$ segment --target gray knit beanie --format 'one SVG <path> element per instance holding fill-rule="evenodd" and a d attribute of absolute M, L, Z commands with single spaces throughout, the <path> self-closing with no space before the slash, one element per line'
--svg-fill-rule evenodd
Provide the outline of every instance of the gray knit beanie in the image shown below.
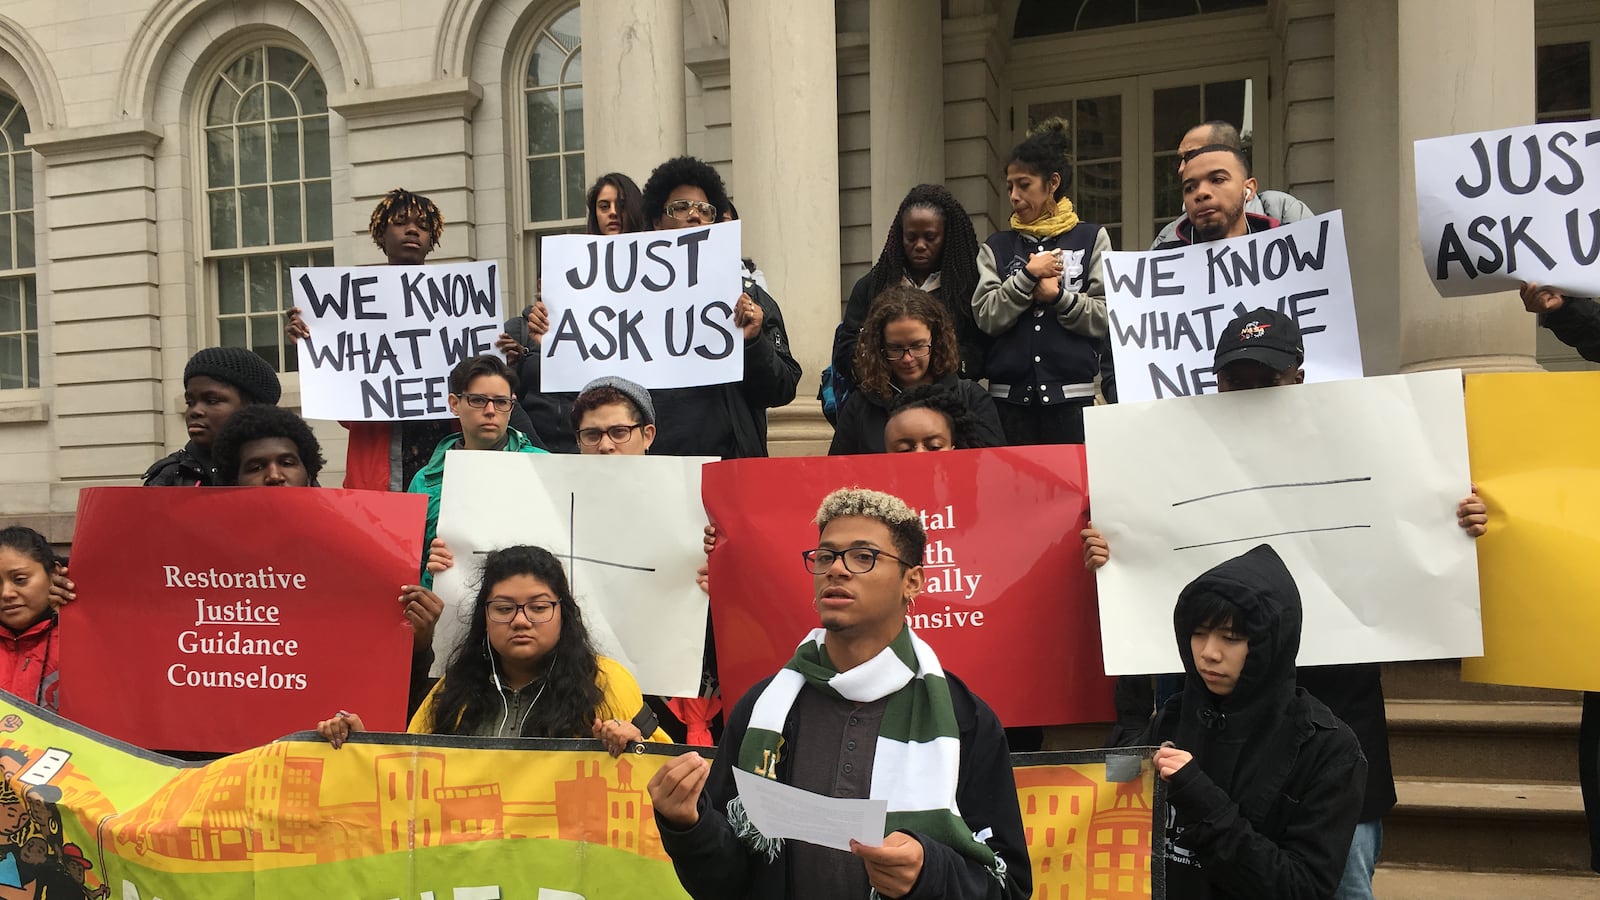
<path fill-rule="evenodd" d="M 612 388 L 627 397 L 639 411 L 642 419 L 640 425 L 653 425 L 656 421 L 654 408 L 649 391 L 637 383 L 615 376 L 605 376 L 593 380 L 584 387 L 579 396 L 601 388 Z"/>

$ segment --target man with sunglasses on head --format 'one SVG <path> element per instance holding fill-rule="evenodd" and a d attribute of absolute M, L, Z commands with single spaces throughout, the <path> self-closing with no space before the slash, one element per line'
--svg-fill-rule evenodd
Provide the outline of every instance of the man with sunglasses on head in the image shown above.
<path fill-rule="evenodd" d="M 748 276 L 743 279 L 741 295 L 727 298 L 734 306 L 734 325 L 741 330 L 745 357 L 743 382 L 655 391 L 654 401 L 661 414 L 653 451 L 659 454 L 711 456 L 733 458 L 767 456 L 767 409 L 785 406 L 794 399 L 802 370 L 789 351 L 780 306 L 766 291 Z M 647 215 L 657 230 L 705 227 L 717 222 L 731 206 L 722 178 L 709 164 L 692 157 L 679 157 L 658 165 L 642 189 Z"/>

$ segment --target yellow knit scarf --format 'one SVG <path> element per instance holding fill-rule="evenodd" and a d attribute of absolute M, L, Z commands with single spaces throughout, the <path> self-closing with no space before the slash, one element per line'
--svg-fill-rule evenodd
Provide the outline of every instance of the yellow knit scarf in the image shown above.
<path fill-rule="evenodd" d="M 1080 221 L 1069 198 L 1063 198 L 1058 204 L 1056 212 L 1052 215 L 1042 216 L 1030 223 L 1022 223 L 1014 212 L 1010 220 L 1011 230 L 1030 236 L 1036 240 L 1056 236 L 1069 231 L 1078 225 Z"/>

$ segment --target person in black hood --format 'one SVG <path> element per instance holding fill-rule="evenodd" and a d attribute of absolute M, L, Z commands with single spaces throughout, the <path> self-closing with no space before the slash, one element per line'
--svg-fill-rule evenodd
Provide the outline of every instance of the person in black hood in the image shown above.
<path fill-rule="evenodd" d="M 1208 571 L 1183 588 L 1173 612 L 1175 635 L 1185 671 L 1184 691 L 1170 699 L 1136 743 L 1161 745 L 1152 762 L 1166 783 L 1169 812 L 1166 847 L 1168 897 L 1179 898 L 1333 898 L 1361 809 L 1366 763 L 1354 733 L 1318 700 L 1296 685 L 1295 668 L 1302 622 L 1300 595 L 1291 574 L 1271 546 L 1263 544 Z"/>
<path fill-rule="evenodd" d="M 142 476 L 144 486 L 207 486 L 219 483 L 216 463 L 212 458 L 212 446 L 230 417 L 240 408 L 253 404 L 276 405 L 281 397 L 281 384 L 271 366 L 252 350 L 234 347 L 211 347 L 199 351 L 185 364 L 184 379 L 185 419 L 189 440 L 184 447 L 154 463 Z"/>

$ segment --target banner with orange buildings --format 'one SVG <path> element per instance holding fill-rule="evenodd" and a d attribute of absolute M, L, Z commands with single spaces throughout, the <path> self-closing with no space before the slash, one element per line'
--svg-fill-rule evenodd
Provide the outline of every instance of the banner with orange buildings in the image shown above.
<path fill-rule="evenodd" d="M 337 750 L 317 739 L 290 738 L 206 763 L 185 763 L 117 742 L 32 706 L 0 694 L 0 900 L 112 898 L 123 900 L 298 898 L 357 900 L 552 900 L 685 897 L 662 847 L 645 786 L 658 767 L 684 748 L 665 747 L 613 759 L 587 741 L 478 741 L 432 736 L 368 735 Z M 1047 900 L 1160 898 L 1160 860 L 1152 860 L 1152 828 L 1166 816 L 1145 751 L 1032 753 L 1015 757 L 1017 786 L 1034 874 L 1035 898 Z"/>

